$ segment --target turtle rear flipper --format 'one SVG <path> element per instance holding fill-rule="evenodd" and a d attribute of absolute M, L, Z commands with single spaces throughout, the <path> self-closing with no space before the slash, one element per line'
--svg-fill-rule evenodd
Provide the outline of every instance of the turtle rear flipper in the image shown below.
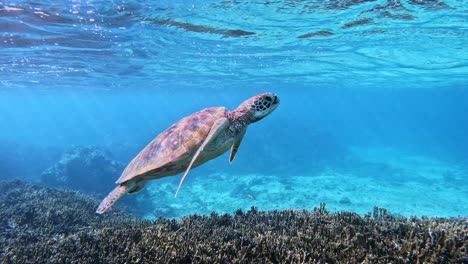
<path fill-rule="evenodd" d="M 144 188 L 147 181 L 140 181 L 136 180 L 138 181 L 131 181 L 131 185 L 128 187 L 127 192 L 127 193 L 132 194 L 139 192 L 140 190 Z"/>
<path fill-rule="evenodd" d="M 101 214 L 105 212 L 120 198 L 127 192 L 127 184 L 122 184 L 118 186 L 117 186 L 114 190 L 110 192 L 106 198 L 101 202 L 96 211 L 96 213 Z"/>

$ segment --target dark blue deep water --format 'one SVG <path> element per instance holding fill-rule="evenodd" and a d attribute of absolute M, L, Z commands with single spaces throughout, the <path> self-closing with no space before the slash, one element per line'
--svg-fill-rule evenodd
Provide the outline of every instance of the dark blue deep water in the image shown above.
<path fill-rule="evenodd" d="M 250 126 L 233 164 L 229 165 L 227 154 L 191 171 L 176 199 L 174 194 L 181 175 L 153 181 L 140 193 L 125 197 L 116 204 L 146 218 L 162 216 L 178 217 L 192 213 L 230 212 L 255 206 L 263 210 L 291 208 L 312 208 L 324 201 L 330 210 L 349 210 L 364 214 L 379 206 L 401 215 L 468 216 L 468 1 L 416 0 L 260 1 L 4 1 L 0 3 L 0 180 L 17 178 L 62 188 L 76 189 L 102 199 L 112 190 L 125 165 L 148 143 L 162 131 L 181 118 L 209 106 L 224 106 L 232 110 L 250 96 L 267 91 L 277 93 L 282 103 L 273 114 Z"/>

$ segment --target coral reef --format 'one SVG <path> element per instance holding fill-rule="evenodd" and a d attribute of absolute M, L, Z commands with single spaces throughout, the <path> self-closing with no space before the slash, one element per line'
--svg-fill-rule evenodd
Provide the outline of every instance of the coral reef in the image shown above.
<path fill-rule="evenodd" d="M 86 192 L 107 193 L 123 170 L 124 165 L 111 159 L 108 154 L 95 147 L 76 147 L 69 152 L 63 155 L 60 161 L 42 173 L 41 178 L 44 183 L 56 187 L 62 187 L 80 190 Z"/>
<path fill-rule="evenodd" d="M 246 212 L 239 210 L 232 215 L 220 215 L 213 213 L 209 216 L 191 215 L 178 220 L 161 218 L 155 221 L 141 221 L 115 209 L 104 215 L 93 214 L 98 201 L 78 193 L 47 188 L 18 181 L 0 182 L 0 257 L 3 263 L 286 263 L 461 263 L 467 262 L 468 238 L 468 218 L 406 218 L 391 215 L 386 209 L 375 207 L 372 214 L 362 216 L 349 212 L 329 213 L 323 204 L 311 211 L 303 210 L 291 210 L 262 212 L 254 208 Z"/>

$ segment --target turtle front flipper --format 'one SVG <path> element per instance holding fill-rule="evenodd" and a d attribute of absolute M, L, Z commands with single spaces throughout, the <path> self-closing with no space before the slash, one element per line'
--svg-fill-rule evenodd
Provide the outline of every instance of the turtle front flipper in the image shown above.
<path fill-rule="evenodd" d="M 235 157 L 239 147 L 246 132 L 246 129 L 244 129 L 244 131 L 239 135 L 234 143 L 231 148 L 231 152 L 229 158 L 229 163 L 232 163 Z"/>
<path fill-rule="evenodd" d="M 207 136 L 203 142 L 194 155 L 181 180 L 177 189 L 175 196 L 176 197 L 185 178 L 192 166 L 195 161 L 201 152 L 202 152 L 206 145 L 216 138 L 217 135 L 226 128 L 229 124 L 229 120 L 226 118 L 220 118 L 215 121 L 210 130 Z"/>

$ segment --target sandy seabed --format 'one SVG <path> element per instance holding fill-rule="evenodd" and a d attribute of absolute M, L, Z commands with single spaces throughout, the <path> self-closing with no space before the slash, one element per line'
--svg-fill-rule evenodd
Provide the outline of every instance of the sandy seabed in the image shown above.
<path fill-rule="evenodd" d="M 330 211 L 348 210 L 364 215 L 372 211 L 374 206 L 383 207 L 396 214 L 408 217 L 412 216 L 447 217 L 468 216 L 468 171 L 463 167 L 422 156 L 412 155 L 405 153 L 396 153 L 392 150 L 378 150 L 358 149 L 353 152 L 359 156 L 360 163 L 347 168 L 331 168 L 309 175 L 266 175 L 258 174 L 238 175 L 227 172 L 208 175 L 198 175 L 196 170 L 190 172 L 177 198 L 173 198 L 180 176 L 160 179 L 149 183 L 145 195 L 133 196 L 146 211 L 145 219 L 153 219 L 159 216 L 176 217 L 195 213 L 200 214 L 208 214 L 214 211 L 221 213 L 231 213 L 239 208 L 246 210 L 253 206 L 260 210 L 303 209 L 311 209 L 324 202 Z"/>

